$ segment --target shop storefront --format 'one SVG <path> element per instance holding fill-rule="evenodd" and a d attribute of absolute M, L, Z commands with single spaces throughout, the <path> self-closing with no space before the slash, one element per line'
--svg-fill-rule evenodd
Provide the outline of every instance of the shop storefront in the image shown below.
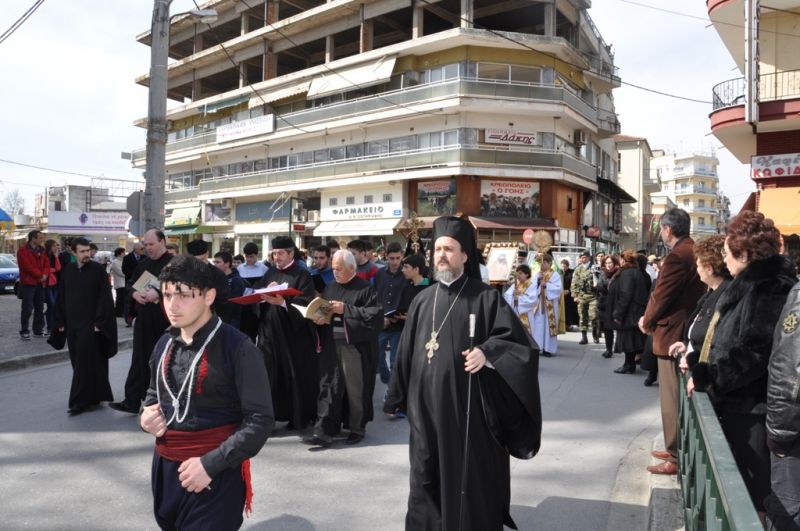
<path fill-rule="evenodd" d="M 266 253 L 270 252 L 270 241 L 277 236 L 288 236 L 292 231 L 289 220 L 290 206 L 289 201 L 282 198 L 277 198 L 254 202 L 237 202 L 235 206 L 235 222 L 233 226 L 234 242 L 234 253 L 241 253 L 244 246 L 248 243 L 254 243 L 259 247 L 260 256 L 266 257 Z"/>
<path fill-rule="evenodd" d="M 403 188 L 401 184 L 381 184 L 368 186 L 351 188 L 337 188 L 321 191 L 320 222 L 314 231 L 314 236 L 337 240 L 342 244 L 350 240 L 360 238 L 369 239 L 375 246 L 402 239 L 395 231 L 402 219 L 404 210 L 403 199 Z"/>

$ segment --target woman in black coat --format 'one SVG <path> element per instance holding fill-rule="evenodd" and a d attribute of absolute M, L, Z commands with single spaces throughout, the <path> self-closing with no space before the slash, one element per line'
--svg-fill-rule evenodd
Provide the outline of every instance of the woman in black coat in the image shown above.
<path fill-rule="evenodd" d="M 794 266 L 789 259 L 779 254 L 781 244 L 779 231 L 760 213 L 745 210 L 728 223 L 723 255 L 733 280 L 718 300 L 709 330 L 710 339 L 704 343 L 697 363 L 692 370 L 686 392 L 707 390 L 754 506 L 764 516 L 764 499 L 770 492 L 770 460 L 765 428 L 767 371 L 775 327 L 788 294 L 796 280 Z"/>
<path fill-rule="evenodd" d="M 621 256 L 621 265 L 610 283 L 606 305 L 606 310 L 609 321 L 617 331 L 617 339 L 614 351 L 625 353 L 625 363 L 613 372 L 621 374 L 632 374 L 636 372 L 635 358 L 636 354 L 642 352 L 645 342 L 645 337 L 638 327 L 639 318 L 643 315 L 648 301 L 650 283 L 647 275 L 640 270 L 637 253 L 631 250 L 625 250 Z"/>
<path fill-rule="evenodd" d="M 599 276 L 596 287 L 597 301 L 597 313 L 605 340 L 606 348 L 602 355 L 605 358 L 611 358 L 613 354 L 614 340 L 614 329 L 612 320 L 607 311 L 607 302 L 608 292 L 612 279 L 617 272 L 619 265 L 619 261 L 617 257 L 613 255 L 609 255 L 604 258 L 603 268 Z"/>

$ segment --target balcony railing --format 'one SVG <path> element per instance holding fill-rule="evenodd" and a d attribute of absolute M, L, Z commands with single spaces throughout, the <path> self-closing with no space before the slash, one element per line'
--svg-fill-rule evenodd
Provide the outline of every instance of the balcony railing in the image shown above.
<path fill-rule="evenodd" d="M 800 98 L 800 70 L 794 70 L 775 73 L 759 75 L 759 102 L 796 98 Z M 717 84 L 713 89 L 713 110 L 734 106 L 743 105 L 745 97 L 745 80 L 743 76 Z"/>
<path fill-rule="evenodd" d="M 697 194 L 704 194 L 715 195 L 717 194 L 717 190 L 711 188 L 705 187 L 696 186 L 694 187 L 680 187 L 675 190 L 676 195 Z"/>
<path fill-rule="evenodd" d="M 565 88 L 549 85 L 503 82 L 491 80 L 481 80 L 455 79 L 438 83 L 420 85 L 381 94 L 313 108 L 277 116 L 276 121 L 276 131 L 284 130 L 382 111 L 390 108 L 405 107 L 430 100 L 454 97 L 491 97 L 563 103 L 591 122 L 598 121 L 598 110 Z M 215 130 L 201 135 L 169 142 L 166 147 L 166 153 L 169 154 L 194 148 L 215 145 L 217 141 Z M 132 158 L 134 163 L 143 161 L 146 154 L 144 149 L 133 150 Z"/>
<path fill-rule="evenodd" d="M 686 376 L 681 376 L 679 380 L 680 390 L 679 425 L 679 481 L 683 495 L 684 505 L 685 527 L 688 531 L 703 530 L 759 530 L 763 529 L 709 398 L 705 393 L 695 392 L 690 399 L 685 392 Z"/>
<path fill-rule="evenodd" d="M 563 152 L 517 149 L 511 150 L 478 146 L 466 146 L 454 145 L 432 150 L 418 150 L 361 157 L 341 161 L 318 163 L 200 180 L 199 187 L 169 191 L 165 195 L 167 202 L 195 199 L 201 193 L 211 193 L 247 189 L 254 189 L 342 177 L 448 166 L 483 166 L 492 167 L 511 166 L 533 168 L 561 169 L 593 181 L 596 170 L 594 166 Z"/>
<path fill-rule="evenodd" d="M 616 113 L 603 109 L 597 109 L 598 119 L 598 128 L 611 133 L 612 134 L 619 134 L 621 130 L 621 125 Z"/>

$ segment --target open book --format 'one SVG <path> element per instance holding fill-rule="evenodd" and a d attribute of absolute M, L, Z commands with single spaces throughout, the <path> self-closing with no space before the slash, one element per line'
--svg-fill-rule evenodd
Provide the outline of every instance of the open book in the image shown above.
<path fill-rule="evenodd" d="M 302 292 L 294 288 L 288 287 L 288 283 L 282 283 L 259 289 L 246 288 L 242 296 L 231 298 L 227 301 L 232 302 L 237 304 L 244 305 L 263 302 L 261 296 L 265 295 L 289 297 L 303 294 Z"/>
<path fill-rule="evenodd" d="M 313 321 L 313 320 L 323 318 L 328 325 L 330 323 L 333 316 L 332 308 L 329 302 L 321 297 L 317 297 L 310 302 L 308 306 L 303 306 L 296 304 L 291 305 L 300 312 L 302 316 Z"/>
<path fill-rule="evenodd" d="M 147 290 L 152 287 L 157 290 L 161 289 L 161 285 L 156 276 L 151 273 L 147 271 L 144 271 L 137 281 L 133 284 L 132 288 L 136 291 L 142 296 L 146 295 Z"/>

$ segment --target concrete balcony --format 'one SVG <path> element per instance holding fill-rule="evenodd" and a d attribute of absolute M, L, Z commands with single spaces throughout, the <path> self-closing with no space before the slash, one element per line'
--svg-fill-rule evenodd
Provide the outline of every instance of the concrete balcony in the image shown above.
<path fill-rule="evenodd" d="M 198 187 L 169 191 L 164 195 L 167 203 L 197 199 L 202 195 L 248 190 L 262 190 L 274 187 L 353 177 L 363 177 L 385 173 L 448 167 L 456 171 L 460 168 L 478 168 L 562 171 L 590 183 L 594 183 L 596 170 L 593 165 L 562 152 L 523 150 L 508 150 L 476 146 L 463 146 L 456 145 L 434 150 L 415 150 L 404 152 L 354 158 L 341 161 L 304 165 L 201 180 Z"/>
<path fill-rule="evenodd" d="M 717 190 L 706 187 L 694 186 L 695 187 L 678 188 L 674 191 L 676 196 L 693 195 L 708 195 L 716 197 L 717 193 Z"/>
<path fill-rule="evenodd" d="M 607 138 L 619 134 L 621 130 L 621 125 L 616 113 L 603 109 L 597 109 L 598 121 L 598 136 L 601 138 Z"/>
<path fill-rule="evenodd" d="M 314 108 L 276 116 L 276 133 L 298 128 L 307 128 L 319 123 L 333 128 L 333 121 L 364 116 L 364 123 L 369 123 L 368 115 L 398 107 L 402 108 L 433 101 L 454 98 L 469 98 L 513 100 L 562 105 L 561 115 L 570 112 L 593 124 L 598 123 L 598 111 L 573 93 L 561 87 L 546 85 L 513 83 L 478 80 L 456 79 L 440 83 L 422 85 Z M 216 130 L 203 134 L 170 142 L 166 146 L 167 160 L 181 154 L 196 150 L 203 152 L 217 145 Z M 132 162 L 135 167 L 144 166 L 146 150 L 142 148 L 132 151 Z M 263 142 L 263 135 L 251 139 L 254 144 Z M 409 114 L 415 113 L 412 109 L 406 109 Z"/>

